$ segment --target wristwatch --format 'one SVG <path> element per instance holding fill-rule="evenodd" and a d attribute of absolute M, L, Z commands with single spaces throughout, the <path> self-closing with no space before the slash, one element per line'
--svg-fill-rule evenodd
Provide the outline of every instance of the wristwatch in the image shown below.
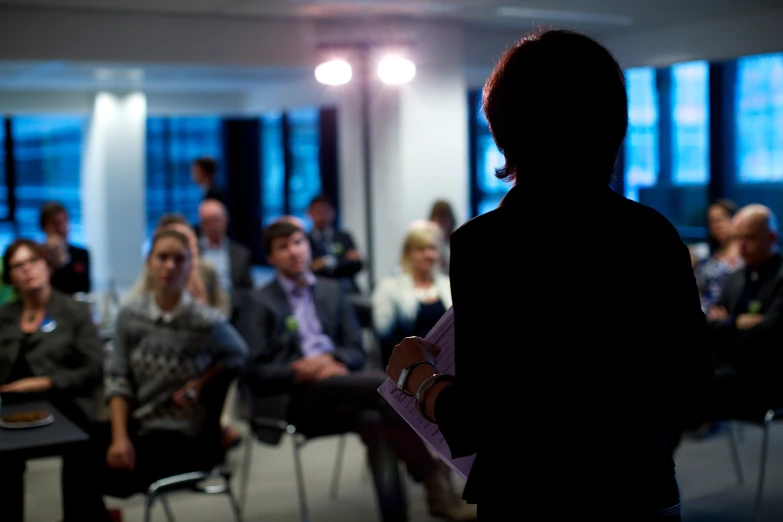
<path fill-rule="evenodd" d="M 433 366 L 429 361 L 423 360 L 415 362 L 402 370 L 398 379 L 396 387 L 399 391 L 407 395 L 411 396 L 413 395 L 406 391 L 406 386 L 407 380 L 412 370 L 421 365 L 426 364 Z"/>

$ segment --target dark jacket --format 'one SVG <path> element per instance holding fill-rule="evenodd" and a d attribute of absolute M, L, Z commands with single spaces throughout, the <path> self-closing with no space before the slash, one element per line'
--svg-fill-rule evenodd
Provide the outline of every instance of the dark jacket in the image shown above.
<path fill-rule="evenodd" d="M 244 289 L 249 289 L 253 288 L 253 282 L 251 272 L 252 261 L 251 256 L 251 251 L 246 247 L 234 241 L 229 241 L 229 250 L 230 272 L 233 290 Z"/>
<path fill-rule="evenodd" d="M 62 293 L 53 290 L 48 304 L 45 321 L 53 320 L 54 329 L 48 332 L 38 331 L 31 335 L 27 361 L 34 376 L 51 378 L 58 398 L 69 399 L 76 403 L 90 420 L 96 419 L 103 372 L 104 348 L 92 319 L 88 305 L 74 300 Z M 18 356 L 24 334 L 20 328 L 22 304 L 18 301 L 0 308 L 0 384 L 4 384 Z"/>
<path fill-rule="evenodd" d="M 90 260 L 89 251 L 72 245 L 68 245 L 69 260 L 67 264 L 56 269 L 52 274 L 51 283 L 52 287 L 64 293 L 71 295 L 81 292 L 85 293 L 89 293 L 91 289 L 90 276 Z"/>
<path fill-rule="evenodd" d="M 289 319 L 293 314 L 286 295 L 278 280 L 274 280 L 261 289 L 254 291 L 250 303 L 241 310 L 237 322 L 237 327 L 247 342 L 250 354 L 243 381 L 254 399 L 254 415 L 286 419 L 289 397 L 295 386 L 294 375 L 289 365 L 303 356 L 298 331 Z M 324 334 L 331 338 L 335 345 L 334 357 L 353 371 L 361 369 L 365 361 L 365 353 L 362 344 L 362 333 L 353 309 L 337 282 L 319 277 L 313 291 L 316 310 Z"/>
<path fill-rule="evenodd" d="M 361 271 L 363 264 L 361 260 L 351 260 L 346 258 L 347 251 L 356 249 L 354 240 L 348 232 L 335 230 L 333 236 L 331 243 L 331 249 L 316 238 L 312 232 L 308 234 L 313 259 L 329 255 L 334 255 L 336 262 L 335 266 L 328 267 L 316 272 L 316 275 L 336 279 L 342 282 L 344 290 L 349 292 L 358 293 L 359 289 L 355 281 L 354 276 Z"/>
<path fill-rule="evenodd" d="M 704 320 L 688 251 L 672 225 L 656 211 L 621 197 L 607 188 L 569 192 L 568 187 L 543 198 L 540 192 L 517 186 L 510 191 L 500 208 L 467 222 L 452 235 L 450 273 L 455 320 L 457 385 L 443 391 L 435 405 L 435 416 L 455 458 L 478 453 L 463 496 L 490 519 L 532 503 L 546 508 L 549 519 L 581 519 L 598 512 L 602 520 L 645 520 L 643 514 L 678 503 L 673 461 L 665 434 L 698 406 L 705 407 L 713 372 L 704 340 Z M 519 498 L 519 481 L 524 480 L 523 497 Z M 509 481 L 509 475 L 526 477 Z"/>
<path fill-rule="evenodd" d="M 756 303 L 754 312 L 763 315 L 764 319 L 755 327 L 745 330 L 740 330 L 735 327 L 736 317 L 742 313 L 748 312 L 744 294 L 751 270 L 746 266 L 728 274 L 716 305 L 724 307 L 730 316 L 728 320 L 720 322 L 709 322 L 710 344 L 715 350 L 721 363 L 736 371 L 745 372 L 756 375 L 761 378 L 775 376 L 774 382 L 769 383 L 777 389 L 777 377 L 783 358 L 783 350 L 780 343 L 783 338 L 783 260 L 779 254 L 775 254 L 759 270 L 758 292 L 754 299 Z"/>

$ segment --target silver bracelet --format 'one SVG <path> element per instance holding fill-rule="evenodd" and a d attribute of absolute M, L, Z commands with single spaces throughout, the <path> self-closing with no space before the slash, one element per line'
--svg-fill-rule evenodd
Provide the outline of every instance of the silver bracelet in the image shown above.
<path fill-rule="evenodd" d="M 427 394 L 437 384 L 443 382 L 457 382 L 454 376 L 448 374 L 436 373 L 424 380 L 416 392 L 416 404 L 417 410 L 421 417 L 433 424 L 437 424 L 436 420 L 426 411 L 425 403 Z"/>

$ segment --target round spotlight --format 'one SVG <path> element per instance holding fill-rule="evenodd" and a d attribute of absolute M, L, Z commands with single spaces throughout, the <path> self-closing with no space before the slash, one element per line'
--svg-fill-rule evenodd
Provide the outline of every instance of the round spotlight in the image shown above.
<path fill-rule="evenodd" d="M 345 60 L 333 60 L 321 64 L 316 67 L 315 72 L 316 80 L 320 83 L 328 85 L 342 85 L 348 83 L 352 77 L 352 68 Z"/>
<path fill-rule="evenodd" d="M 392 85 L 398 85 L 410 82 L 414 77 L 416 73 L 416 68 L 414 63 L 407 59 L 397 56 L 387 56 L 381 60 L 378 66 L 378 76 L 384 83 Z"/>

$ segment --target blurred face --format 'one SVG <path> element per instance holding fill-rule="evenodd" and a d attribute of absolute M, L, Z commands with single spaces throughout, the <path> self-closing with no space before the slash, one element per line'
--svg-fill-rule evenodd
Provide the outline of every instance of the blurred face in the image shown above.
<path fill-rule="evenodd" d="M 148 258 L 148 270 L 156 289 L 167 290 L 183 290 L 187 283 L 192 261 L 189 249 L 176 238 L 172 237 L 165 237 L 158 240 Z"/>
<path fill-rule="evenodd" d="M 745 264 L 752 268 L 758 267 L 768 260 L 773 255 L 773 250 L 777 240 L 777 235 L 768 230 L 766 219 L 759 216 L 746 216 L 734 220 L 733 227 L 735 236 L 739 244 L 739 250 Z"/>
<path fill-rule="evenodd" d="M 52 217 L 44 228 L 44 232 L 48 235 L 56 235 L 65 239 L 68 237 L 69 229 L 69 218 L 66 212 L 59 212 Z"/>
<path fill-rule="evenodd" d="M 226 235 L 228 220 L 226 215 L 218 205 L 204 204 L 199 213 L 199 219 L 201 231 L 211 242 L 216 243 L 220 242 Z"/>
<path fill-rule="evenodd" d="M 430 243 L 429 245 L 417 246 L 412 247 L 408 253 L 408 258 L 411 264 L 412 271 L 418 273 L 424 273 L 432 271 L 438 263 L 440 258 L 439 251 L 436 245 Z"/>
<path fill-rule="evenodd" d="M 12 285 L 21 293 L 40 290 L 49 286 L 51 271 L 43 258 L 35 251 L 25 246 L 21 246 L 14 254 L 10 260 L 8 268 Z"/>
<path fill-rule="evenodd" d="M 194 183 L 201 185 L 207 183 L 209 178 L 199 166 L 193 165 L 191 168 L 191 177 Z"/>
<path fill-rule="evenodd" d="M 327 203 L 320 202 L 312 205 L 308 210 L 308 214 L 312 221 L 315 228 L 319 230 L 324 230 L 332 226 L 335 217 L 334 214 L 334 209 Z"/>
<path fill-rule="evenodd" d="M 708 227 L 710 234 L 719 244 L 723 245 L 732 239 L 732 227 L 731 218 L 728 212 L 719 206 L 714 205 L 709 208 L 707 215 Z"/>
<path fill-rule="evenodd" d="M 311 259 L 309 243 L 303 232 L 296 232 L 290 236 L 277 238 L 273 240 L 268 258 L 269 263 L 282 273 L 285 276 L 291 279 L 296 279 L 300 276 L 308 269 Z"/>

